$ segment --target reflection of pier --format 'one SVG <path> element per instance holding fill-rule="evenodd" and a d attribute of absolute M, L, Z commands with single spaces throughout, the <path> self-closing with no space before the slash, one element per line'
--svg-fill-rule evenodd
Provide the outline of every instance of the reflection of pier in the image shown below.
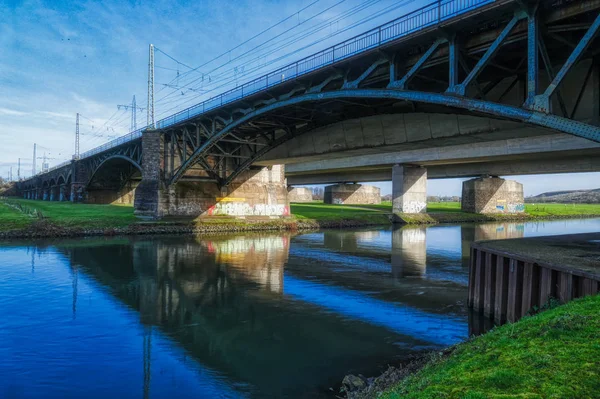
<path fill-rule="evenodd" d="M 469 266 L 471 244 L 476 241 L 502 239 L 520 238 L 524 237 L 525 226 L 524 223 L 516 223 L 491 223 L 472 225 L 464 225 L 461 227 L 462 245 L 462 252 L 463 266 L 468 269 Z"/>
<path fill-rule="evenodd" d="M 392 253 L 391 257 L 392 273 L 395 277 L 401 277 L 420 276 L 426 274 L 427 264 L 426 227 L 404 227 L 402 228 L 395 228 L 392 233 Z"/>

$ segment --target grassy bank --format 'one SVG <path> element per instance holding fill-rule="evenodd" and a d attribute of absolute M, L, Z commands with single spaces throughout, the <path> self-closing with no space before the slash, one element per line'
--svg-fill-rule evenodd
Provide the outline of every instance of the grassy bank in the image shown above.
<path fill-rule="evenodd" d="M 344 227 L 355 227 L 371 225 L 390 225 L 392 206 L 390 202 L 374 205 L 332 205 L 315 202 L 290 204 L 293 218 L 282 220 L 271 220 L 263 218 L 249 218 L 242 220 L 231 217 L 203 218 L 168 218 L 154 222 L 142 222 L 135 217 L 132 205 L 105 205 L 83 204 L 16 199 L 0 200 L 0 233 L 15 232 L 23 232 L 24 236 L 80 235 L 95 234 L 114 234 L 151 233 L 163 231 L 168 225 L 171 232 L 262 230 L 290 230 L 307 228 Z M 518 215 L 484 215 L 461 212 L 459 203 L 433 203 L 428 205 L 428 213 L 400 216 L 405 224 L 419 224 L 508 221 L 600 216 L 600 204 L 565 205 L 559 204 L 526 205 L 526 212 Z"/>
<path fill-rule="evenodd" d="M 17 228 L 24 228 L 40 220 L 49 222 L 65 228 L 75 227 L 80 228 L 100 228 L 123 227 L 136 222 L 132 206 L 81 204 L 73 204 L 69 202 L 56 202 L 14 199 L 10 199 L 0 204 L 0 230 L 5 231 Z M 9 223 L 10 219 L 14 221 Z"/>
<path fill-rule="evenodd" d="M 577 300 L 531 317 L 527 317 L 516 323 L 504 325 L 484 335 L 457 346 L 448 356 L 435 358 L 425 365 L 420 371 L 397 383 L 380 397 L 389 399 L 396 398 L 419 399 L 432 398 L 462 399 L 507 398 L 580 398 L 597 398 L 600 391 L 600 295 Z"/>

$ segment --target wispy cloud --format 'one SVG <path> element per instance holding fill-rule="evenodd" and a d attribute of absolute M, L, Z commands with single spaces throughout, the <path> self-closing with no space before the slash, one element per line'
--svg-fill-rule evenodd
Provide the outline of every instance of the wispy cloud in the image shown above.
<path fill-rule="evenodd" d="M 28 114 L 27 112 L 24 112 L 6 108 L 0 108 L 0 115 L 13 116 L 24 116 Z"/>

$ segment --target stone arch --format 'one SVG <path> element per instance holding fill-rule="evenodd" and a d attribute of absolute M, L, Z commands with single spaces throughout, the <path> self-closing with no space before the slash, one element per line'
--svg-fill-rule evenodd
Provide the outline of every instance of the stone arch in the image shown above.
<path fill-rule="evenodd" d="M 128 157 L 120 155 L 113 155 L 103 160 L 95 168 L 88 181 L 85 188 L 87 195 L 87 202 L 104 204 L 113 203 L 124 203 L 133 204 L 135 190 L 141 177 L 141 166 L 136 162 Z"/>

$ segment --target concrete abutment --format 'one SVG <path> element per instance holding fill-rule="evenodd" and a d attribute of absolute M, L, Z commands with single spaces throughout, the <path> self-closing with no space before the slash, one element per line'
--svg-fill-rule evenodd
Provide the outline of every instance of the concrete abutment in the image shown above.
<path fill-rule="evenodd" d="M 461 208 L 464 212 L 479 213 L 520 213 L 524 212 L 524 197 L 522 184 L 512 180 L 507 180 L 496 177 L 480 177 L 463 182 L 462 193 L 462 203 Z"/>

